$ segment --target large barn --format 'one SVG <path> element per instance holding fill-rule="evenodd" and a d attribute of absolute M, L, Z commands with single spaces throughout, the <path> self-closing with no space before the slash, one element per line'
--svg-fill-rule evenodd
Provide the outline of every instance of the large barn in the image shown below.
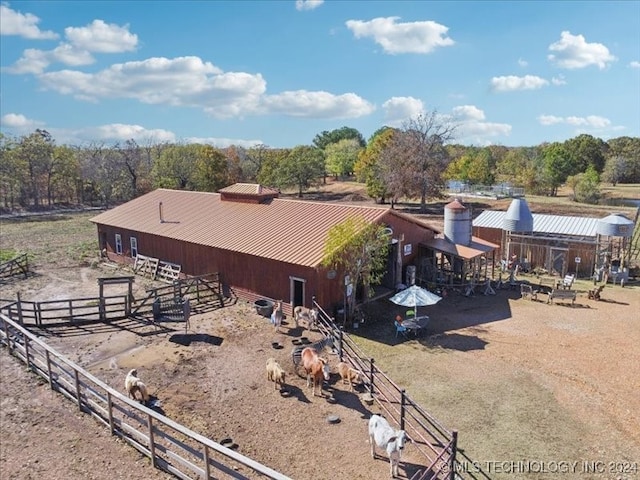
<path fill-rule="evenodd" d="M 91 218 L 97 227 L 100 249 L 112 261 L 133 264 L 137 255 L 156 258 L 180 267 L 181 275 L 193 276 L 220 273 L 224 289 L 245 300 L 252 301 L 262 298 L 283 300 L 288 314 L 297 305 L 310 306 L 313 298 L 326 309 L 334 310 L 343 304 L 346 290 L 344 274 L 323 268 L 321 264 L 326 236 L 331 227 L 355 216 L 388 227 L 391 245 L 383 286 L 392 289 L 402 281 L 405 267 L 413 263 L 418 252 L 417 245 L 434 237 L 438 231 L 416 219 L 389 208 L 303 201 L 279 198 L 278 191 L 255 184 L 235 184 L 214 193 L 158 189 Z"/>

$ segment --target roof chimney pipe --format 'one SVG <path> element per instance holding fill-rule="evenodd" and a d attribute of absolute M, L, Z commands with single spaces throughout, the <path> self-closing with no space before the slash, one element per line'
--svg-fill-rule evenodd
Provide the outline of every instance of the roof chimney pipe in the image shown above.
<path fill-rule="evenodd" d="M 159 202 L 159 211 L 160 223 L 164 223 L 163 212 L 163 203 L 161 202 Z"/>

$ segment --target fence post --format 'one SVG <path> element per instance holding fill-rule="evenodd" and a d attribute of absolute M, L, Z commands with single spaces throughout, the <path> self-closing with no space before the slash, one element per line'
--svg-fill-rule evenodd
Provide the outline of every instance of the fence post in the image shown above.
<path fill-rule="evenodd" d="M 19 291 L 17 294 L 17 302 L 18 320 L 20 325 L 22 326 L 24 325 L 22 308 L 21 295 Z"/>
<path fill-rule="evenodd" d="M 203 451 L 203 457 L 205 464 L 205 479 L 208 480 L 210 479 L 210 463 L 208 447 L 206 444 L 202 446 L 204 447 Z"/>
<path fill-rule="evenodd" d="M 149 448 L 151 457 L 151 461 L 152 467 L 157 468 L 155 450 L 155 445 L 153 429 L 152 418 L 151 414 L 147 414 L 149 434 Z"/>
<path fill-rule="evenodd" d="M 405 389 L 402 389 L 400 393 L 401 393 L 400 415 L 400 429 L 403 430 L 405 429 L 405 417 L 406 393 Z"/>
<path fill-rule="evenodd" d="M 29 354 L 29 339 L 25 331 L 22 334 L 23 340 L 25 347 L 25 353 L 27 368 L 31 369 Z"/>
<path fill-rule="evenodd" d="M 370 388 L 370 393 L 373 397 L 374 389 L 374 360 L 372 357 L 370 360 L 370 375 L 369 382 L 370 380 L 370 385 L 369 390 Z"/>
<path fill-rule="evenodd" d="M 449 461 L 449 480 L 455 480 L 456 475 L 455 472 L 456 461 L 457 441 L 458 434 L 457 430 L 453 430 L 452 432 L 451 451 L 451 455 Z"/>
<path fill-rule="evenodd" d="M 343 333 L 342 329 L 339 329 L 339 345 L 338 349 L 339 359 L 341 363 L 343 360 Z"/>
<path fill-rule="evenodd" d="M 113 402 L 111 393 L 107 390 L 107 404 L 108 408 L 109 424 L 111 434 L 114 434 L 115 432 L 113 417 Z"/>
<path fill-rule="evenodd" d="M 75 385 L 76 390 L 77 402 L 79 409 L 82 413 L 82 405 L 80 387 L 79 375 L 78 371 L 74 369 Z"/>
<path fill-rule="evenodd" d="M 11 340 L 9 332 L 8 324 L 7 322 L 3 322 L 6 339 L 8 348 L 10 353 L 14 352 L 11 344 Z"/>
<path fill-rule="evenodd" d="M 36 309 L 35 311 L 36 321 L 36 325 L 41 326 L 42 326 L 42 315 L 40 302 L 37 302 L 35 305 Z"/>
<path fill-rule="evenodd" d="M 46 359 L 47 369 L 49 384 L 51 390 L 54 390 L 52 374 L 51 367 L 50 354 L 48 349 L 46 350 L 45 351 Z"/>

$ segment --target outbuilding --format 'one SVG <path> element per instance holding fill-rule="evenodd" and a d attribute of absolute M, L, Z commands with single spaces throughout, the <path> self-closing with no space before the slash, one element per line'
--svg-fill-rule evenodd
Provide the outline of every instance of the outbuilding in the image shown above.
<path fill-rule="evenodd" d="M 325 239 L 330 228 L 351 217 L 360 217 L 366 221 L 384 225 L 389 233 L 390 249 L 383 286 L 391 290 L 401 282 L 405 267 L 413 263 L 418 252 L 417 245 L 434 237 L 438 231 L 419 220 L 386 207 L 314 202 L 280 198 L 277 190 L 254 184 L 234 184 L 215 193 L 158 189 L 91 218 L 96 225 L 101 250 L 110 260 L 133 265 L 139 254 L 178 266 L 181 276 L 194 276 L 216 273 L 220 275 L 225 292 L 250 302 L 263 298 L 283 300 L 285 311 L 290 314 L 296 305 L 310 306 L 313 298 L 326 309 L 334 309 L 344 303 L 344 295 L 358 290 L 346 286 L 344 274 L 321 266 Z"/>

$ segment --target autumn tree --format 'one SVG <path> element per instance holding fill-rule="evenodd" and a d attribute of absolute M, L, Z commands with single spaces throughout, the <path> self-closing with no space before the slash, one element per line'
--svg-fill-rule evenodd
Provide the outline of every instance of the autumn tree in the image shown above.
<path fill-rule="evenodd" d="M 428 197 L 440 197 L 444 188 L 444 183 L 442 175 L 448 163 L 448 157 L 445 144 L 453 138 L 456 126 L 448 120 L 443 118 L 434 111 L 419 116 L 404 123 L 402 128 L 393 136 L 391 142 L 384 150 L 381 157 L 381 174 L 387 189 L 395 199 L 404 196 L 411 198 L 420 198 L 420 212 L 426 212 L 426 202 Z"/>
<path fill-rule="evenodd" d="M 384 203 L 388 195 L 381 173 L 381 161 L 382 153 L 389 144 L 393 135 L 396 130 L 390 127 L 382 127 L 375 132 L 370 138 L 365 149 L 360 151 L 354 167 L 354 171 L 357 180 L 366 184 L 367 194 L 371 197 L 375 199 L 377 203 Z"/>
<path fill-rule="evenodd" d="M 384 225 L 366 222 L 362 217 L 351 217 L 334 226 L 328 231 L 324 244 L 322 266 L 341 272 L 343 278 L 348 276 L 351 287 L 352 294 L 347 297 L 347 313 L 350 318 L 353 313 L 356 301 L 356 291 L 358 286 L 363 286 L 365 291 L 369 292 L 371 286 L 379 284 L 384 276 L 389 246 L 389 238 Z"/>

